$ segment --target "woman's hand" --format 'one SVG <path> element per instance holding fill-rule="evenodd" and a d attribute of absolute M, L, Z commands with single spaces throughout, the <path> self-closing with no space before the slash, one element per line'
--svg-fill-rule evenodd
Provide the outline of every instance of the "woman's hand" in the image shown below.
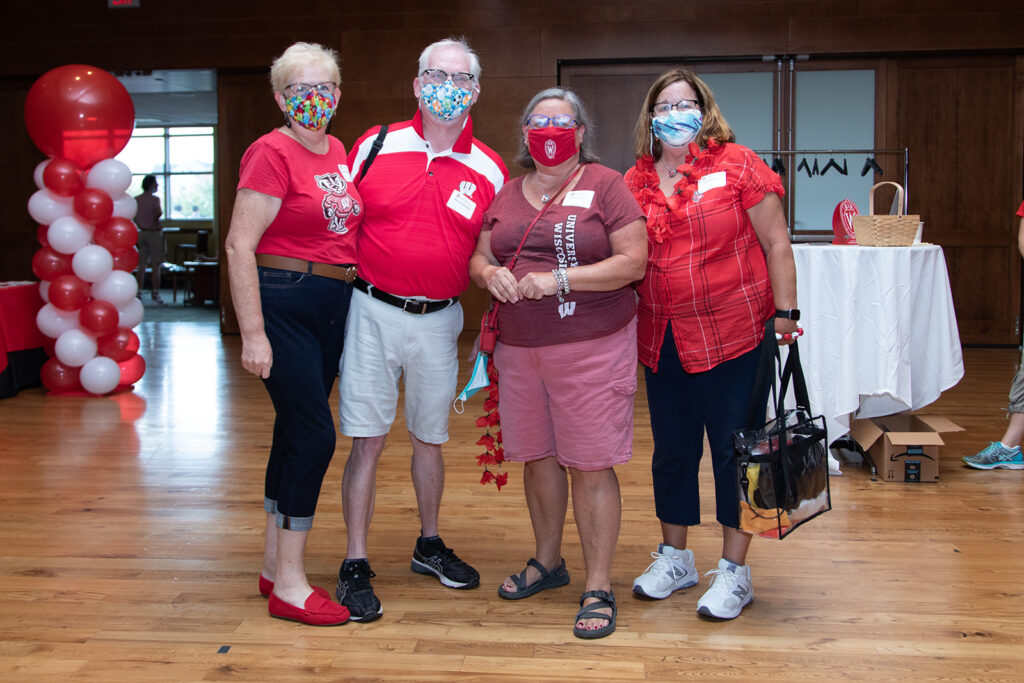
<path fill-rule="evenodd" d="M 514 277 L 507 267 L 498 266 L 493 268 L 486 278 L 486 284 L 487 288 L 496 299 L 502 303 L 515 303 L 520 299 L 518 286 Z"/>
<path fill-rule="evenodd" d="M 243 337 L 241 360 L 244 369 L 262 379 L 268 379 L 273 361 L 271 345 L 265 333 L 260 333 L 249 339 Z"/>
<path fill-rule="evenodd" d="M 546 296 L 552 296 L 556 294 L 558 290 L 558 285 L 556 277 L 551 271 L 546 272 L 531 272 L 525 275 L 518 283 L 518 290 L 523 298 L 539 300 Z"/>

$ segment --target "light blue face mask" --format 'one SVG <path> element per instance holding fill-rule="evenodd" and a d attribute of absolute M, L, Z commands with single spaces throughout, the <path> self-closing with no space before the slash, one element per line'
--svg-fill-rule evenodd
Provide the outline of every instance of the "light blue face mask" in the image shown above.
<path fill-rule="evenodd" d="M 470 378 L 466 386 L 453 402 L 453 407 L 456 413 L 461 414 L 464 412 L 464 403 L 474 394 L 481 389 L 490 386 L 490 381 L 488 374 L 488 355 L 482 352 L 479 352 Z"/>
<path fill-rule="evenodd" d="M 693 141 L 701 129 L 703 121 L 703 113 L 698 109 L 689 109 L 684 111 L 673 110 L 652 120 L 651 128 L 653 133 L 662 143 L 672 147 L 683 147 Z"/>
<path fill-rule="evenodd" d="M 421 100 L 429 111 L 438 118 L 444 121 L 448 121 L 458 118 L 472 103 L 473 90 L 456 87 L 449 78 L 445 83 L 438 85 L 428 83 L 421 85 Z"/>

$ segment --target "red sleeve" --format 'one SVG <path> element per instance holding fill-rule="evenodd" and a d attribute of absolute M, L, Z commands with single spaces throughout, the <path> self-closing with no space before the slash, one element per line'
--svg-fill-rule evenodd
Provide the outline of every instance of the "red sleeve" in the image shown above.
<path fill-rule="evenodd" d="M 1024 217 L 1024 202 L 1022 202 L 1016 213 L 1017 216 Z"/>
<path fill-rule="evenodd" d="M 762 201 L 767 194 L 774 193 L 781 198 L 786 193 L 779 175 L 770 169 L 758 155 L 745 147 L 734 145 L 741 151 L 742 157 L 742 168 L 737 184 L 742 208 L 746 210 Z"/>
<path fill-rule="evenodd" d="M 605 228 L 607 235 L 612 233 L 636 220 L 643 219 L 644 215 L 636 199 L 628 187 L 622 176 L 616 171 L 610 170 L 607 185 L 602 195 L 605 206 Z"/>
<path fill-rule="evenodd" d="M 238 189 L 244 188 L 283 199 L 288 194 L 289 180 L 289 175 L 286 163 L 279 153 L 263 142 L 259 140 L 248 148 L 241 161 Z"/>

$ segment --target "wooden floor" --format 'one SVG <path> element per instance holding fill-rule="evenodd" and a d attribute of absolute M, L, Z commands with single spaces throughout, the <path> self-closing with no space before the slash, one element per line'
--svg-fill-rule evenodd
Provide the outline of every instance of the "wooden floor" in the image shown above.
<path fill-rule="evenodd" d="M 581 549 L 570 517 L 564 552 L 573 582 L 519 603 L 500 600 L 494 590 L 507 573 L 521 568 L 534 547 L 517 467 L 504 491 L 478 485 L 476 400 L 464 416 L 453 416 L 442 524 L 444 540 L 481 571 L 482 588 L 461 593 L 408 570 L 418 526 L 404 436 L 397 429 L 382 464 L 369 552 L 385 614 L 372 624 L 317 628 L 269 618 L 256 586 L 262 546 L 262 478 L 273 412 L 261 384 L 238 366 L 239 338 L 218 336 L 216 324 L 144 322 L 139 329 L 148 370 L 135 392 L 109 398 L 48 398 L 35 389 L 0 402 L 0 469 L 6 502 L 0 521 L 0 681 L 218 681 L 683 679 L 696 680 L 1024 680 L 1024 472 L 967 470 L 958 461 L 1003 433 L 1005 396 L 1018 354 L 1013 349 L 966 350 L 966 379 L 932 406 L 967 428 L 948 438 L 937 484 L 892 484 L 876 480 L 868 469 L 849 465 L 831 482 L 835 509 L 780 542 L 755 539 L 750 557 L 757 598 L 732 622 L 710 622 L 695 615 L 695 603 L 709 581 L 660 601 L 641 601 L 630 594 L 631 580 L 646 567 L 659 539 L 649 480 L 651 440 L 642 388 L 637 397 L 635 459 L 620 470 L 624 511 L 613 577 L 619 600 L 618 632 L 590 643 L 573 638 L 571 625 L 583 579 Z M 339 490 L 348 443 L 343 437 L 325 484 L 307 557 L 311 578 L 332 590 L 345 545 Z M 712 522 L 690 532 L 701 574 L 717 563 L 720 535 Z M 705 521 L 713 520 L 712 500 L 705 499 Z"/>

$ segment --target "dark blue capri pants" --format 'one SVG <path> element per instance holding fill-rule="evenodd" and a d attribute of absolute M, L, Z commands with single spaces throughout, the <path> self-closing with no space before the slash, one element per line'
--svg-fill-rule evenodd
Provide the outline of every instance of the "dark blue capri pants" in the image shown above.
<path fill-rule="evenodd" d="M 760 355 L 760 347 L 703 372 L 689 373 L 682 368 L 670 327 L 666 331 L 656 373 L 645 367 L 646 385 L 654 444 L 652 463 L 653 484 L 657 517 L 663 522 L 676 525 L 693 526 L 700 523 L 700 502 L 698 486 L 698 474 L 705 430 L 710 444 L 715 485 L 716 519 L 724 526 L 738 528 L 739 522 L 736 466 L 732 442 L 733 431 L 746 427 L 754 383 Z M 763 416 L 766 408 L 768 385 L 760 400 L 759 416 Z"/>
<path fill-rule="evenodd" d="M 259 266 L 260 292 L 265 331 L 272 347 L 273 361 L 269 378 L 264 381 L 276 412 L 271 450 L 265 478 L 265 510 L 275 514 L 278 528 L 302 531 L 310 530 L 323 480 L 336 446 L 336 429 L 329 399 L 339 368 L 339 360 L 343 349 L 345 325 L 352 289 L 351 284 L 321 276 Z"/>

